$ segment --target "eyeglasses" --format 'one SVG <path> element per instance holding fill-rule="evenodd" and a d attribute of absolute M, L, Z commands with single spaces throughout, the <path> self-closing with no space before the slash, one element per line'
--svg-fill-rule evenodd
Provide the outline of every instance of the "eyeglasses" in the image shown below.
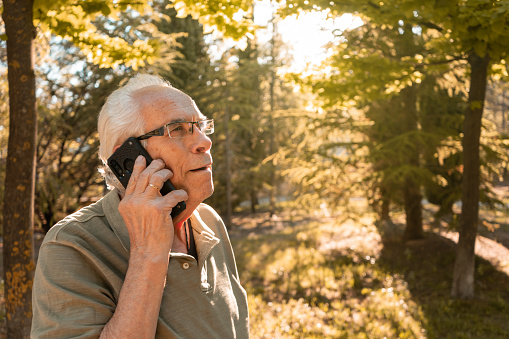
<path fill-rule="evenodd" d="M 192 122 L 186 121 L 176 122 L 170 123 L 145 134 L 136 138 L 139 140 L 145 140 L 153 136 L 165 136 L 165 131 L 170 138 L 184 138 L 193 134 L 194 128 L 195 125 L 203 134 L 208 135 L 212 134 L 214 131 L 214 122 L 212 118 L 207 120 L 194 121 Z"/>

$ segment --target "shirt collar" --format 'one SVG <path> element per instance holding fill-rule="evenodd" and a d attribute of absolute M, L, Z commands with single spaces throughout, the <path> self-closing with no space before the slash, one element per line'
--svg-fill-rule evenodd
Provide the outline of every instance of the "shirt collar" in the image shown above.
<path fill-rule="evenodd" d="M 198 210 L 200 209 L 200 205 L 193 213 L 190 218 L 192 227 L 196 232 L 200 234 L 205 233 L 205 234 L 210 236 L 211 237 L 215 237 L 215 233 L 211 230 L 201 218 L 199 213 Z"/>
<path fill-rule="evenodd" d="M 198 263 L 199 267 L 203 267 L 206 260 L 210 254 L 212 250 L 220 241 L 215 234 L 207 225 L 202 219 L 199 213 L 200 207 L 200 206 L 195 210 L 190 218 L 194 234 L 195 241 L 198 254 Z"/>

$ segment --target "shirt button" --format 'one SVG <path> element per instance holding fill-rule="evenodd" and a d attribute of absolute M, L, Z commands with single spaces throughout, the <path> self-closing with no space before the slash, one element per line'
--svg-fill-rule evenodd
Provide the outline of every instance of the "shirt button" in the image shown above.
<path fill-rule="evenodd" d="M 190 267 L 189 263 L 185 262 L 186 263 L 183 263 L 182 267 L 184 267 L 182 268 L 186 270 Z"/>
<path fill-rule="evenodd" d="M 201 284 L 201 289 L 204 293 L 205 292 L 209 291 L 211 287 L 209 283 L 204 282 L 202 283 Z"/>

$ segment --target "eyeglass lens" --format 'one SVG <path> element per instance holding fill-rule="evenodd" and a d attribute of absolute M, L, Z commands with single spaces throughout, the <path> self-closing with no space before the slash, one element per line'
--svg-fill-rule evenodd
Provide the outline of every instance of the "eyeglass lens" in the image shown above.
<path fill-rule="evenodd" d="M 214 124 L 212 119 L 210 120 L 206 120 L 194 122 L 181 122 L 173 123 L 166 125 L 167 132 L 170 138 L 183 138 L 193 134 L 193 125 L 197 124 L 197 127 L 203 134 L 208 135 L 214 133 Z"/>

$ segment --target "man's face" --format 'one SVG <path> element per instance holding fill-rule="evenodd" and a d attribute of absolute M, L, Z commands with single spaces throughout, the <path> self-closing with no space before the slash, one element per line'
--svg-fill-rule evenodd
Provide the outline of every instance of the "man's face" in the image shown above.
<path fill-rule="evenodd" d="M 179 139 L 170 138 L 167 134 L 148 138 L 147 150 L 153 159 L 162 159 L 168 168 L 173 172 L 173 176 L 170 180 L 176 188 L 185 190 L 188 194 L 189 198 L 186 204 L 193 211 L 196 207 L 213 193 L 212 168 L 212 158 L 210 152 L 212 141 L 195 126 L 192 135 Z M 177 120 L 184 121 L 196 121 L 205 119 L 190 97 L 177 89 L 154 86 L 141 89 L 135 93 L 135 98 L 140 104 L 141 114 L 145 122 L 145 133 Z"/>

